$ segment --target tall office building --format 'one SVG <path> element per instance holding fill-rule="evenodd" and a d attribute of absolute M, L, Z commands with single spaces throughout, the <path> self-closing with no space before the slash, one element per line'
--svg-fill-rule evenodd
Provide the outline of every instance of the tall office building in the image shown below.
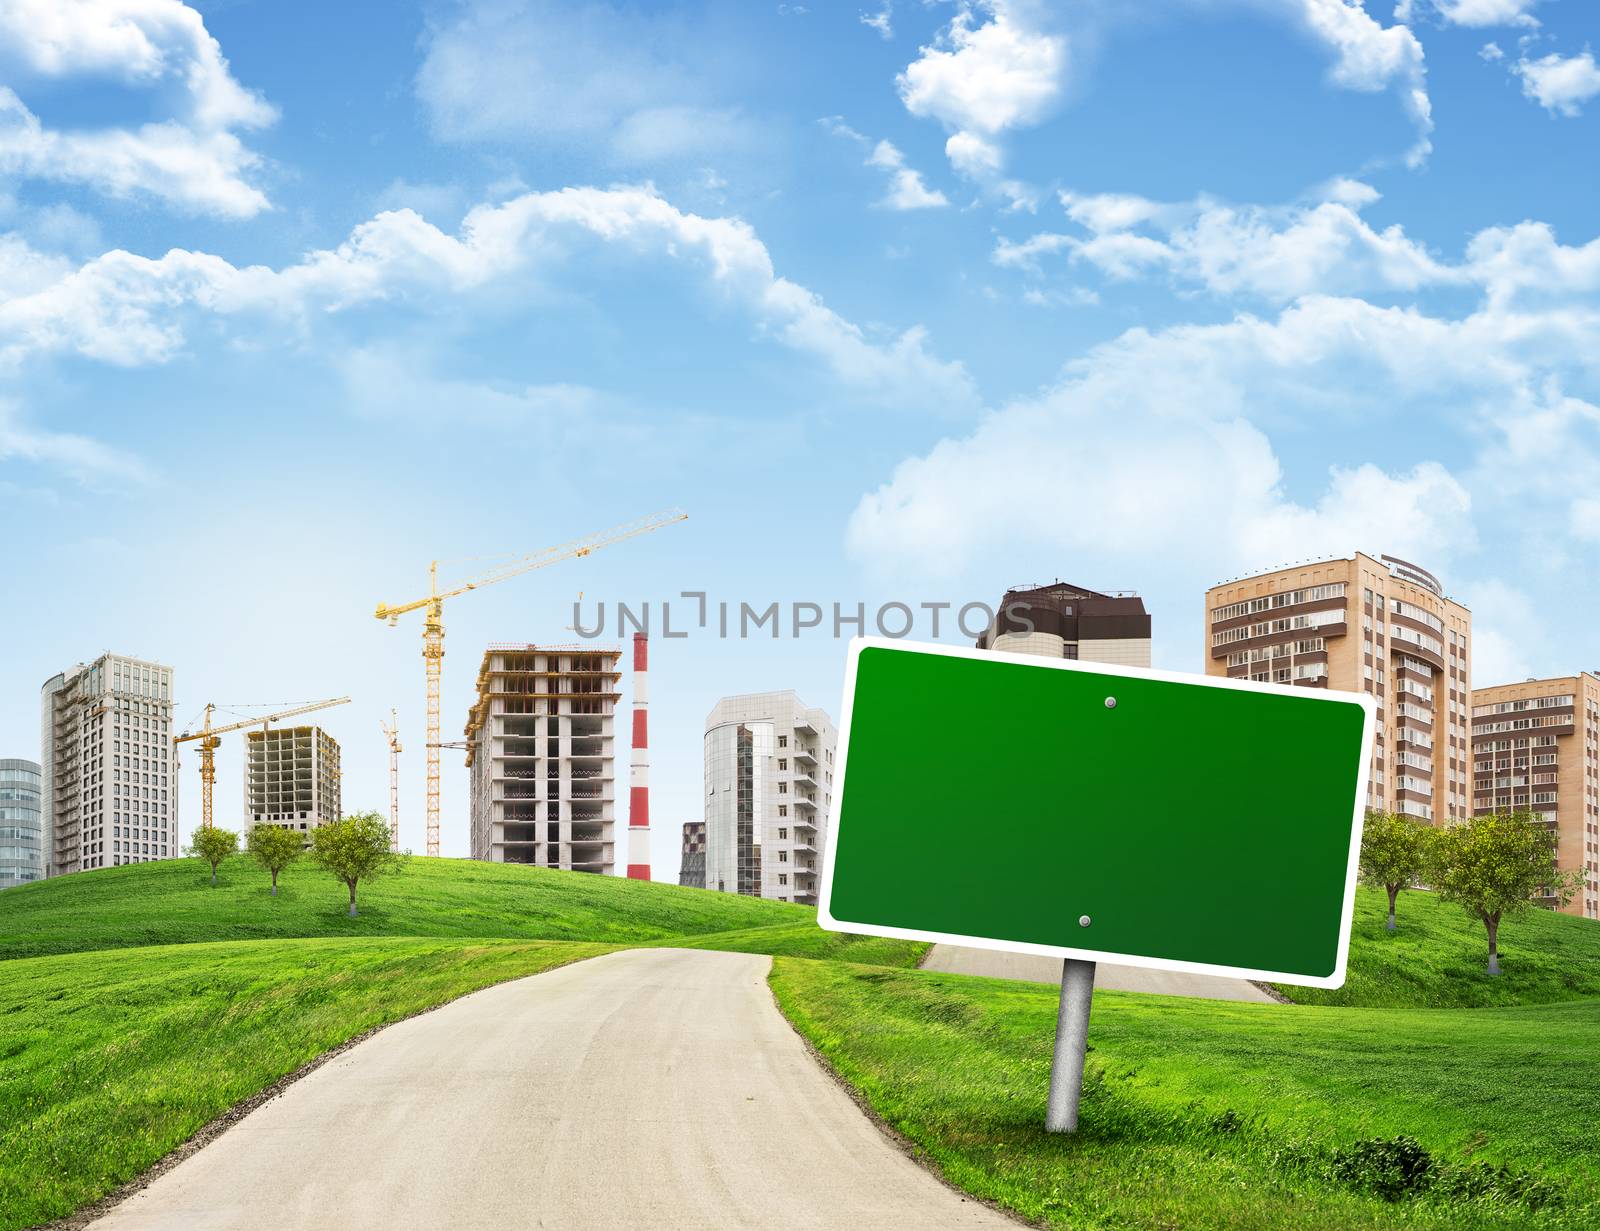
<path fill-rule="evenodd" d="M 1045 585 L 1007 590 L 989 628 L 977 641 L 978 648 L 1147 668 L 1151 666 L 1151 620 L 1140 597 L 1130 592 L 1100 593 L 1058 581 Z"/>
<path fill-rule="evenodd" d="M 836 737 L 834 726 L 824 710 L 806 707 L 792 690 L 727 697 L 717 702 L 706 721 L 704 739 L 705 801 L 705 888 L 809 904 L 817 903 L 818 880 L 831 798 Z"/>
<path fill-rule="evenodd" d="M 340 745 L 318 726 L 299 726 L 248 731 L 246 742 L 245 793 L 245 825 L 269 824 L 306 833 L 341 818 Z"/>
<path fill-rule="evenodd" d="M 87 869 L 178 857 L 177 757 L 172 740 L 172 668 L 157 663 L 106 653 L 89 665 L 79 664 L 49 680 L 42 688 L 42 750 L 43 840 L 48 877 Z"/>
<path fill-rule="evenodd" d="M 1207 591 L 1205 600 L 1206 674 L 1368 693 L 1377 699 L 1377 715 L 1367 805 L 1437 823 L 1471 814 L 1470 675 L 1471 611 L 1446 596 L 1438 579 L 1420 567 L 1390 556 L 1372 557 L 1359 552 L 1348 558 L 1310 562 L 1220 584 Z"/>
<path fill-rule="evenodd" d="M 37 762 L 21 759 L 0 759 L 0 889 L 44 878 L 41 795 L 42 779 L 41 767 Z"/>
<path fill-rule="evenodd" d="M 466 723 L 467 757 L 471 772 L 471 858 L 608 874 L 615 872 L 615 777 L 614 716 L 619 697 L 621 648 L 575 645 L 494 644 L 486 651 L 477 678 L 478 695 Z"/>
<path fill-rule="evenodd" d="M 706 888 L 706 825 L 704 821 L 683 823 L 679 881 L 680 886 Z"/>
<path fill-rule="evenodd" d="M 1556 835 L 1558 864 L 1564 870 L 1583 870 L 1583 887 L 1564 911 L 1592 919 L 1600 918 L 1600 678 L 1588 671 L 1577 675 L 1473 689 L 1474 812 L 1479 815 L 1512 810 L 1534 811 Z M 1556 909 L 1553 897 L 1544 904 Z"/>

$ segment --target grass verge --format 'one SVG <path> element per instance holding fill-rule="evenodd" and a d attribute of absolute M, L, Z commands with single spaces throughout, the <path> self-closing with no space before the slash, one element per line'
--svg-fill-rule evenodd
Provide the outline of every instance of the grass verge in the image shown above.
<path fill-rule="evenodd" d="M 364 1031 L 405 1018 L 480 988 L 609 951 L 601 944 L 370 938 L 220 943 L 74 954 L 9 961 L 0 968 L 0 1231 L 10 1231 L 69 1214 L 133 1179 L 230 1107 Z"/>
<path fill-rule="evenodd" d="M 1057 993 L 1049 987 L 780 957 L 771 982 L 783 1012 L 870 1106 L 954 1185 L 1054 1227 L 1091 1228 L 1581 1228 L 1600 1224 L 1600 1002 L 1449 1012 L 1305 1008 L 1103 993 L 1096 997 L 1081 1130 L 1071 1138 L 1042 1132 Z"/>

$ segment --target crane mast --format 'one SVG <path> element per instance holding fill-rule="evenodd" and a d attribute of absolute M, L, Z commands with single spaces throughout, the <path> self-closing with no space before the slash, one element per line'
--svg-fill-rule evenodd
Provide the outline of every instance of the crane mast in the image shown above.
<path fill-rule="evenodd" d="M 390 852 L 399 852 L 399 798 L 398 775 L 398 754 L 403 750 L 399 740 L 396 711 L 392 708 L 390 722 L 384 723 L 380 718 L 380 726 L 384 732 L 389 753 L 390 821 Z"/>
<path fill-rule="evenodd" d="M 584 538 L 537 551 L 441 591 L 438 584 L 438 560 L 430 562 L 428 595 L 400 605 L 378 604 L 374 616 L 394 626 L 402 614 L 424 609 L 423 652 L 426 680 L 426 811 L 427 855 L 440 855 L 440 786 L 441 682 L 444 653 L 443 600 L 566 560 L 584 557 L 601 548 L 686 520 L 687 514 L 679 510 L 667 510 Z"/>

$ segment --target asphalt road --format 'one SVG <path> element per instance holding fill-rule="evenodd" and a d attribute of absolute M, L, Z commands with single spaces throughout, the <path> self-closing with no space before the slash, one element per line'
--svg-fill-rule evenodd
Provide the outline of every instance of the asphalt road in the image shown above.
<path fill-rule="evenodd" d="M 1101 962 L 1096 965 L 1095 989 L 1112 989 L 1227 1000 L 1273 1003 L 1272 998 L 1247 980 L 1208 975 L 1161 971 Z M 940 944 L 933 946 L 922 965 L 923 969 L 951 973 L 975 975 L 1060 985 L 1063 963 L 1057 958 Z"/>
<path fill-rule="evenodd" d="M 247 1228 L 265 1231 L 547 1228 L 1014 1228 L 1017 1224 L 942 1185 L 892 1144 L 818 1066 L 771 1001 L 765 956 L 650 948 L 616 953 L 475 993 L 431 1013 L 394 1025 L 318 1068 L 93 1224 L 108 1231 Z"/>

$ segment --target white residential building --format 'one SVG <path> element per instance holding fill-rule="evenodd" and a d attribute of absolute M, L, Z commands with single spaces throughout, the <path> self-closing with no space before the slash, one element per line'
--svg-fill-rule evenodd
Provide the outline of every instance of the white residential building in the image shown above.
<path fill-rule="evenodd" d="M 89 665 L 79 664 L 47 681 L 42 689 L 42 800 L 46 876 L 179 856 L 177 759 L 172 739 L 172 668 L 157 663 L 106 653 Z"/>
<path fill-rule="evenodd" d="M 614 715 L 619 696 L 621 648 L 578 645 L 495 644 L 486 651 L 477 679 L 478 694 L 466 726 L 467 755 L 471 773 L 471 858 L 607 874 L 615 870 L 615 774 Z"/>
<path fill-rule="evenodd" d="M 704 739 L 705 801 L 705 888 L 815 905 L 832 790 L 836 731 L 825 711 L 805 706 L 792 690 L 727 697 L 717 703 L 706 720 Z"/>
<path fill-rule="evenodd" d="M 340 745 L 318 726 L 299 726 L 247 732 L 244 813 L 246 828 L 265 823 L 306 833 L 341 817 Z"/>

